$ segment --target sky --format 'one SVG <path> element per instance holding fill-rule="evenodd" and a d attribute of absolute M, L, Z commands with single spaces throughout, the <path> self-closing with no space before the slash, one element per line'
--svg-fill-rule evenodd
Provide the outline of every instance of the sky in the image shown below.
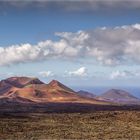
<path fill-rule="evenodd" d="M 140 0 L 134 1 L 127 0 L 123 1 L 111 0 L 85 0 L 79 0 L 71 1 L 73 0 L 64 1 L 60 0 L 48 1 L 49 0 L 43 1 L 36 0 L 32 1 L 21 0 L 23 1 L 16 0 L 18 1 L 0 1 L 0 79 L 2 79 L 13 76 L 26 76 L 37 77 L 46 82 L 48 82 L 53 79 L 58 80 L 70 86 L 108 86 L 112 87 L 125 86 L 139 86 L 140 76 L 140 13 Z"/>

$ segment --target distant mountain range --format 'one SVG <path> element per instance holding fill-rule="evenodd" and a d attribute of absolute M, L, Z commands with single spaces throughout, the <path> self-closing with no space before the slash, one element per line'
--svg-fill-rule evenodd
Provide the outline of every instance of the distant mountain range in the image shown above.
<path fill-rule="evenodd" d="M 51 82 L 47 84 L 41 81 L 37 78 L 25 77 L 11 77 L 0 81 L 0 105 L 7 104 L 13 105 L 14 104 L 24 104 L 29 105 L 34 104 L 40 105 L 50 103 L 77 103 L 102 105 L 121 104 L 140 104 L 140 100 L 129 93 L 125 91 L 116 89 L 112 89 L 106 92 L 99 96 L 96 96 L 96 95 L 86 91 L 82 91 L 75 92 L 75 91 L 56 80 L 52 80 Z"/>
<path fill-rule="evenodd" d="M 117 89 L 111 89 L 101 95 L 96 97 L 96 99 L 107 101 L 116 103 L 129 104 L 139 104 L 140 102 L 140 100 L 134 96 L 132 95 L 128 92 L 123 90 Z"/>
<path fill-rule="evenodd" d="M 87 91 L 81 90 L 76 93 L 79 94 L 81 96 L 91 98 L 95 98 L 96 96 L 96 95 Z"/>

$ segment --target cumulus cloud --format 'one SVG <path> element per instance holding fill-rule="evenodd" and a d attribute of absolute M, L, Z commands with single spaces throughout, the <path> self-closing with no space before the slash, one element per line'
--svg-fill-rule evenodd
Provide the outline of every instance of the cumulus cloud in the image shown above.
<path fill-rule="evenodd" d="M 38 75 L 41 75 L 43 77 L 50 77 L 54 76 L 54 73 L 51 71 L 42 71 L 38 73 L 40 74 Z"/>
<path fill-rule="evenodd" d="M 82 67 L 74 71 L 69 71 L 68 74 L 70 76 L 75 76 L 84 77 L 88 75 L 87 72 L 87 68 L 86 67 Z"/>
<path fill-rule="evenodd" d="M 40 42 L 35 45 L 30 44 L 12 45 L 8 47 L 0 47 L 0 65 L 8 65 L 20 63 L 34 62 L 39 61 L 51 59 L 66 59 L 70 61 L 71 61 L 71 59 L 79 60 L 83 60 L 83 58 L 87 58 L 91 60 L 95 63 L 112 66 L 113 65 L 122 65 L 135 64 L 139 65 L 140 63 L 140 24 L 136 24 L 132 25 L 129 25 L 119 26 L 111 28 L 107 27 L 102 27 L 94 29 L 89 31 L 67 32 L 63 32 L 55 33 L 59 38 L 59 41 L 48 40 Z"/>
<path fill-rule="evenodd" d="M 34 45 L 28 44 L 14 45 L 7 47 L 0 47 L 0 65 L 9 65 L 17 63 L 22 63 L 38 61 L 50 59 L 61 58 L 66 59 L 71 58 L 75 58 L 79 56 L 81 52 L 82 51 L 84 50 L 83 46 L 84 42 L 87 38 L 87 33 L 80 31 L 76 33 L 66 33 L 68 34 L 68 38 L 65 37 L 61 37 L 63 34 L 67 34 L 65 33 L 59 33 L 59 37 L 60 35 L 61 39 L 58 41 L 47 40 L 45 41 L 39 42 L 38 44 Z M 73 38 L 72 36 L 73 34 Z M 72 38 L 69 38 L 70 37 Z"/>

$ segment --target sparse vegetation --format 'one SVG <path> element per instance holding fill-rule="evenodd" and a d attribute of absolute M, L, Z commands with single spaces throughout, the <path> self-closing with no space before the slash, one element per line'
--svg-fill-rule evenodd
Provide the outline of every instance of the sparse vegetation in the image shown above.
<path fill-rule="evenodd" d="M 35 139 L 33 140 L 40 139 L 95 139 L 136 139 L 134 140 L 140 139 L 140 112 L 138 111 L 96 111 L 98 112 L 88 113 L 54 113 L 50 114 L 46 113 L 26 114 L 8 114 L 0 115 L 0 139 L 15 139 L 13 140 L 20 139 Z"/>

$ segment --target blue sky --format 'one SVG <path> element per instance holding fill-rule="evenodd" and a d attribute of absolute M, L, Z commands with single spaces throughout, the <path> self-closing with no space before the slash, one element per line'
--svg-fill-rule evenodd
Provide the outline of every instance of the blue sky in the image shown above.
<path fill-rule="evenodd" d="M 131 2 L 129 1 L 102 1 L 92 1 L 69 1 L 68 2 L 62 1 L 46 1 L 42 2 L 38 1 L 6 2 L 0 2 L 0 75 L 1 79 L 12 76 L 33 76 L 38 77 L 44 81 L 48 82 L 52 79 L 56 79 L 68 85 L 75 86 L 113 86 L 111 87 L 120 86 L 139 86 L 140 74 L 140 61 L 139 57 L 140 49 L 140 15 L 139 17 L 140 9 L 140 2 L 136 1 Z"/>

